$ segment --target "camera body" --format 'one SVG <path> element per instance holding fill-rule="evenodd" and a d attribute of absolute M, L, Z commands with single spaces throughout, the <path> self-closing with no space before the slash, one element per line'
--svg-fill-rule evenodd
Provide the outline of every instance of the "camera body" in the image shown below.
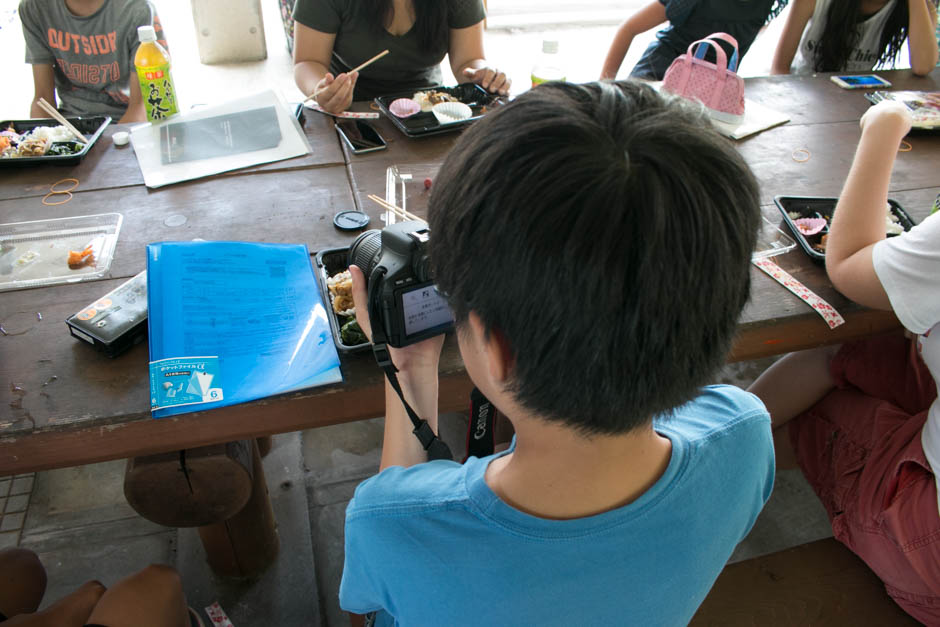
<path fill-rule="evenodd" d="M 355 240 L 350 248 L 348 259 L 350 265 L 357 265 L 364 273 L 368 286 L 368 310 L 373 332 L 373 342 L 382 335 L 389 346 L 396 347 L 406 346 L 446 332 L 453 328 L 453 317 L 445 298 L 438 292 L 431 278 L 427 251 L 429 232 L 427 225 L 419 220 L 394 223 L 381 230 L 366 231 Z"/>

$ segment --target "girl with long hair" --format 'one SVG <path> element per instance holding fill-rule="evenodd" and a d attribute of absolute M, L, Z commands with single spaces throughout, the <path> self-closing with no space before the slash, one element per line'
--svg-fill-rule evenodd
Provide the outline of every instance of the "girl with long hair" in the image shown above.
<path fill-rule="evenodd" d="M 294 65 L 295 82 L 304 94 L 317 93 L 316 100 L 327 112 L 338 113 L 347 109 L 353 100 L 371 99 L 377 96 L 440 85 L 442 79 L 439 65 L 446 54 L 456 80 L 474 82 L 492 92 L 507 95 L 510 85 L 507 75 L 487 64 L 483 49 L 483 22 L 485 15 L 482 0 L 297 0 L 294 10 L 295 26 Z M 391 53 L 362 70 L 362 74 L 349 71 L 387 48 Z"/>
<path fill-rule="evenodd" d="M 925 75 L 935 67 L 938 57 L 938 44 L 934 32 L 937 22 L 937 0 L 793 0 L 773 61 L 772 70 L 773 74 L 822 72 L 866 72 L 878 67 L 894 67 L 904 42 L 908 41 L 910 67 L 915 75 Z"/>

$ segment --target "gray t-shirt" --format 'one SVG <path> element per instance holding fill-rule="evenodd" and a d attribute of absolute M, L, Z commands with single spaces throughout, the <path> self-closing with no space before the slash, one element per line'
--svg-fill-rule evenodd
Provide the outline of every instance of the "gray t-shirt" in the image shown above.
<path fill-rule="evenodd" d="M 415 27 L 400 37 L 383 30 L 379 34 L 358 15 L 356 0 L 297 0 L 294 10 L 294 19 L 305 26 L 325 33 L 336 34 L 329 71 L 335 75 L 352 69 L 385 49 L 390 50 L 389 54 L 361 71 L 355 88 L 354 99 L 362 100 L 441 84 L 442 78 L 439 65 L 448 51 L 446 45 L 436 50 L 423 50 Z M 465 28 L 481 22 L 485 16 L 482 0 L 439 0 L 447 3 L 447 22 L 450 29 Z"/>
<path fill-rule="evenodd" d="M 137 26 L 153 24 L 159 41 L 164 45 L 162 29 L 154 7 L 146 0 L 105 0 L 100 9 L 91 15 L 83 17 L 72 15 L 64 0 L 22 0 L 19 9 L 26 45 L 26 63 L 38 65 L 53 64 L 59 111 L 67 115 L 105 114 L 119 119 L 126 111 L 129 100 L 129 78 L 136 80 L 133 59 L 138 45 Z"/>

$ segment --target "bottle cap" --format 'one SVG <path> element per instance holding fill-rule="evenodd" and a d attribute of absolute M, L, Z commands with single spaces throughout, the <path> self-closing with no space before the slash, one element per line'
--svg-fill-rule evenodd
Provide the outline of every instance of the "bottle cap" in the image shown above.
<path fill-rule="evenodd" d="M 557 40 L 543 40 L 542 45 L 542 52 L 545 54 L 557 54 L 558 52 L 559 45 Z"/>
<path fill-rule="evenodd" d="M 122 146 L 128 144 L 130 139 L 129 133 L 124 131 L 119 131 L 113 134 L 112 139 L 113 143 L 118 146 Z"/>
<path fill-rule="evenodd" d="M 139 26 L 137 30 L 138 34 L 139 41 L 142 43 L 148 42 L 152 42 L 156 41 L 156 37 L 154 27 L 150 25 L 146 25 L 142 26 Z"/>

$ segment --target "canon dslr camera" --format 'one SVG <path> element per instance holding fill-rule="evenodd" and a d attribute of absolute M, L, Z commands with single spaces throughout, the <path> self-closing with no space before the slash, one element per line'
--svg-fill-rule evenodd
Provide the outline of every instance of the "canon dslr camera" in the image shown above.
<path fill-rule="evenodd" d="M 393 347 L 402 347 L 449 331 L 453 326 L 453 316 L 444 297 L 436 289 L 431 278 L 427 251 L 429 232 L 427 225 L 419 221 L 407 221 L 390 225 L 383 229 L 366 231 L 355 240 L 349 250 L 348 263 L 359 267 L 366 277 L 368 292 L 368 311 L 373 332 L 373 342 L 377 344 L 384 342 Z"/>

